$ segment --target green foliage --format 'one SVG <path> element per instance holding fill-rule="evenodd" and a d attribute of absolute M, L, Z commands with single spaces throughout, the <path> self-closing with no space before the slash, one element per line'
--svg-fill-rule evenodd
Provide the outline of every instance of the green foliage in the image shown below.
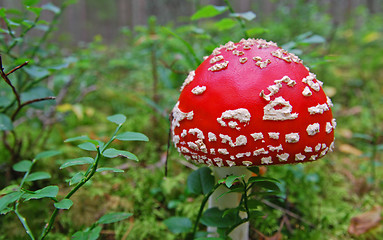
<path fill-rule="evenodd" d="M 206 226 L 217 227 L 221 233 L 221 237 L 227 237 L 232 230 L 239 225 L 250 220 L 258 218 L 264 214 L 258 209 L 261 204 L 261 199 L 251 199 L 250 196 L 257 196 L 258 198 L 266 196 L 274 196 L 280 193 L 279 187 L 275 183 L 279 183 L 276 179 L 258 176 L 245 180 L 245 175 L 237 176 L 231 175 L 219 180 L 216 185 L 210 168 L 202 167 L 192 172 L 188 177 L 187 182 L 188 190 L 194 194 L 198 194 L 203 196 L 198 214 L 194 223 L 194 227 L 192 228 L 190 219 L 185 217 L 170 217 L 164 222 L 171 232 L 176 233 L 187 233 L 187 239 L 193 239 L 203 232 L 196 232 L 200 223 Z M 215 207 L 204 210 L 205 205 L 210 197 L 219 187 L 224 185 L 229 190 L 222 194 L 219 198 L 229 193 L 240 193 L 242 197 L 240 203 L 236 208 L 221 210 Z M 247 216 L 244 220 L 239 217 L 240 210 L 246 212 Z M 249 169 L 255 172 L 259 172 L 258 168 L 254 167 Z"/>
<path fill-rule="evenodd" d="M 209 18 L 214 17 L 225 12 L 228 8 L 225 6 L 220 6 L 206 5 L 200 9 L 195 13 L 191 16 L 191 20 L 197 20 L 203 18 Z"/>
<path fill-rule="evenodd" d="M 176 234 L 183 233 L 190 231 L 192 228 L 192 223 L 189 218 L 183 217 L 172 217 L 165 220 L 164 223 L 169 229 L 172 232 Z"/>
<path fill-rule="evenodd" d="M 214 177 L 211 173 L 210 169 L 206 167 L 202 167 L 197 170 L 192 172 L 189 176 L 187 182 L 187 184 L 189 191 L 195 194 L 208 194 L 213 188 L 215 183 Z"/>
<path fill-rule="evenodd" d="M 255 12 L 236 12 L 227 0 L 223 6 L 206 5 L 197 8 L 196 13 L 184 19 L 181 25 L 160 25 L 155 17 L 151 17 L 146 25 L 122 30 L 121 45 L 106 45 L 101 36 L 95 36 L 92 42 L 64 49 L 48 37 L 59 27 L 58 21 L 67 6 L 76 1 L 61 1 L 62 5 L 44 4 L 40 1 L 22 1 L 22 9 L 0 9 L 0 17 L 4 24 L 0 30 L 0 47 L 4 72 L 0 85 L 1 174 L 0 185 L 4 187 L 0 192 L 0 239 L 26 239 L 23 228 L 34 234 L 44 225 L 52 210 L 60 209 L 60 223 L 49 232 L 49 239 L 95 239 L 99 238 L 134 239 L 175 239 L 190 238 L 194 230 L 196 239 L 224 239 L 233 224 L 220 231 L 222 238 L 207 238 L 206 225 L 220 225 L 222 217 L 236 220 L 237 212 L 248 210 L 252 236 L 261 237 L 261 233 L 267 238 L 279 233 L 286 239 L 378 239 L 382 233 L 381 225 L 357 238 L 347 232 L 351 218 L 370 209 L 374 205 L 382 205 L 382 120 L 382 71 L 381 14 L 372 14 L 362 7 L 355 9 L 345 21 L 337 24 L 329 16 L 327 7 L 312 1 L 297 0 L 290 2 L 275 2 L 276 12 L 267 13 L 258 10 L 259 2 L 252 3 Z M 193 171 L 183 165 L 183 159 L 171 147 L 168 163 L 168 176 L 164 179 L 163 158 L 167 147 L 169 122 L 168 116 L 179 95 L 179 89 L 188 72 L 196 67 L 215 47 L 228 41 L 238 41 L 246 36 L 271 40 L 286 49 L 299 55 L 325 85 L 325 90 L 334 102 L 333 113 L 337 120 L 336 151 L 320 161 L 305 165 L 268 167 L 267 175 L 254 177 L 243 183 L 243 176 L 229 176 L 218 183 L 235 192 L 244 193 L 251 186 L 253 191 L 239 207 L 229 211 L 208 210 L 205 206 L 209 195 L 217 187 L 208 167 Z M 104 223 L 98 221 L 107 212 L 118 213 L 115 219 L 127 217 L 127 221 Z M 91 173 L 94 168 L 96 174 L 68 199 L 64 197 Z M 54 16 L 52 23 L 41 19 L 41 14 L 48 12 Z M 108 138 L 102 137 L 116 130 L 122 124 L 131 133 L 122 129 Z M 152 140 L 144 146 L 130 141 L 148 141 L 148 137 Z M 57 149 L 62 154 L 58 155 L 45 149 Z M 259 169 L 254 167 L 253 172 L 259 176 Z M 37 29 L 41 34 L 30 34 Z M 95 169 L 97 154 L 100 159 Z M 53 97 L 39 101 L 44 97 Z M 114 113 L 123 113 L 126 117 Z"/>
<path fill-rule="evenodd" d="M 40 171 L 32 172 L 33 166 L 40 160 L 46 158 L 51 158 L 61 153 L 55 150 L 38 153 L 32 161 L 26 160 L 21 161 L 13 165 L 13 171 L 26 173 L 18 187 L 7 192 L 5 196 L 0 199 L 0 212 L 4 214 L 13 212 L 17 215 L 24 227 L 26 232 L 31 239 L 36 239 L 26 220 L 19 211 L 19 205 L 30 200 L 36 200 L 45 198 L 52 199 L 55 208 L 49 220 L 44 227 L 39 239 L 44 239 L 52 228 L 59 210 L 67 210 L 72 207 L 73 201 L 69 199 L 85 184 L 91 179 L 96 172 L 110 171 L 115 173 L 124 172 L 122 169 L 99 167 L 103 158 L 114 158 L 119 156 L 123 156 L 133 160 L 138 161 L 137 157 L 128 151 L 118 150 L 114 148 L 109 148 L 109 146 L 117 137 L 119 131 L 126 120 L 126 116 L 119 114 L 106 118 L 110 121 L 118 125 L 112 137 L 105 143 L 84 136 L 67 139 L 66 142 L 84 141 L 86 142 L 77 146 L 84 151 L 96 151 L 97 155 L 94 158 L 90 157 L 84 157 L 66 160 L 64 164 L 61 165 L 60 169 L 86 164 L 90 164 L 85 172 L 81 171 L 74 174 L 72 178 L 68 181 L 70 186 L 76 185 L 60 200 L 56 199 L 59 192 L 59 187 L 55 185 L 48 186 L 33 191 L 24 186 L 28 183 L 51 178 L 49 173 Z M 130 213 L 110 213 L 100 218 L 95 224 L 83 231 L 77 232 L 72 236 L 76 239 L 95 239 L 99 238 L 101 227 L 98 225 L 109 224 L 124 220 L 133 215 Z M 135 141 L 139 140 L 146 141 L 149 139 L 143 134 L 134 133 L 133 138 L 130 136 L 118 140 L 121 141 Z"/>
<path fill-rule="evenodd" d="M 58 23 L 59 18 L 67 6 L 75 2 L 71 0 L 62 1 L 59 7 L 49 2 L 44 4 L 35 0 L 21 1 L 21 8 L 9 9 L 4 8 L 0 9 L 0 19 L 4 23 L 0 37 L 0 66 L 1 70 L 0 93 L 0 129 L 2 137 L 2 143 L 0 147 L 1 157 L 0 163 L 5 164 L 7 174 L 6 182 L 13 180 L 11 166 L 24 159 L 30 158 L 42 148 L 48 140 L 49 136 L 55 122 L 56 110 L 55 106 L 58 102 L 55 97 L 62 85 L 52 83 L 48 88 L 47 81 L 52 74 L 57 74 L 63 69 L 67 68 L 69 64 L 60 58 L 61 54 L 57 51 L 51 52 L 48 40 Z M 44 14 L 52 14 L 54 18 L 49 22 L 42 19 Z M 42 34 L 32 34 L 37 30 Z M 0 185 L 5 185 L 4 181 L 1 181 Z"/>

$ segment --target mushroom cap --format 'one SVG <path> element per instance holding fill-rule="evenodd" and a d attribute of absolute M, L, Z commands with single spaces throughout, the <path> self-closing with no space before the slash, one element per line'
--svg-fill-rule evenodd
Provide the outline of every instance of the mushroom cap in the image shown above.
<path fill-rule="evenodd" d="M 172 125 L 173 141 L 178 151 L 188 159 L 196 163 L 219 166 L 248 166 L 297 163 L 317 160 L 333 149 L 334 145 L 334 130 L 336 124 L 331 111 L 332 103 L 322 89 L 322 85 L 297 56 L 278 47 L 275 43 L 266 41 L 262 39 L 243 39 L 238 43 L 229 42 L 215 49 L 211 55 L 205 59 L 195 71 L 191 71 L 182 86 L 179 99 L 172 111 Z"/>

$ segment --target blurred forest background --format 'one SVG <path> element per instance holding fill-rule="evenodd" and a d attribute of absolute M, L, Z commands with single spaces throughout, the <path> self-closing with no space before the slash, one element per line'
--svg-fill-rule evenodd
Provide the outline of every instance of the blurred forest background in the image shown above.
<path fill-rule="evenodd" d="M 181 25 L 189 22 L 189 17 L 198 9 L 202 6 L 209 4 L 216 5 L 221 5 L 225 2 L 221 0 L 188 0 L 184 1 L 174 0 L 115 0 L 109 1 L 93 0 L 78 1 L 75 5 L 68 6 L 60 20 L 60 31 L 56 40 L 65 45 L 72 44 L 76 45 L 80 41 L 87 42 L 92 41 L 95 35 L 101 35 L 106 42 L 113 42 L 120 38 L 121 28 L 128 28 L 132 31 L 136 25 L 146 25 L 148 17 L 152 16 L 156 16 L 158 24 L 162 25 L 172 23 L 176 25 Z M 337 24 L 345 22 L 355 14 L 355 9 L 362 6 L 366 8 L 370 14 L 382 14 L 383 8 L 382 0 L 341 0 L 337 1 L 325 0 L 318 0 L 314 1 L 301 1 L 320 6 L 322 13 L 328 14 L 331 19 L 331 24 Z M 292 1 L 286 2 L 279 0 L 261 0 L 259 1 L 249 0 L 232 1 L 233 8 L 238 12 L 244 12 L 257 9 L 256 13 L 259 19 L 265 19 L 276 15 L 282 5 L 288 11 L 296 6 L 300 2 Z M 7 8 L 18 8 L 22 5 L 21 1 L 7 0 L 0 0 L 0 6 Z M 60 1 L 41 0 L 42 4 L 52 2 L 59 6 Z M 48 13 L 42 13 L 42 18 L 49 19 L 53 15 Z"/>
<path fill-rule="evenodd" d="M 291 1 L 269 0 L 250 1 L 190 0 L 181 1 L 173 0 L 0 0 L 0 51 L 3 69 L 0 90 L 0 239 L 33 239 L 30 233 L 39 234 L 55 210 L 58 214 L 47 239 L 121 239 L 186 239 L 197 214 L 203 196 L 192 191 L 186 180 L 197 167 L 183 159 L 171 145 L 167 164 L 168 176 L 164 177 L 168 146 L 169 114 L 179 96 L 179 89 L 187 75 L 216 47 L 229 41 L 237 42 L 246 37 L 267 39 L 298 55 L 324 85 L 324 90 L 334 103 L 333 113 L 337 121 L 335 151 L 315 163 L 267 167 L 266 176 L 278 179 L 279 194 L 261 198 L 264 204 L 256 207 L 265 215 L 251 222 L 251 239 L 326 239 L 330 240 L 349 239 L 382 239 L 383 173 L 383 0 L 295 0 Z M 115 147 L 103 153 L 103 159 L 98 159 L 96 146 L 110 146 Z M 170 224 L 173 216 L 183 220 L 176 226 Z M 198 226 L 202 237 L 207 224 L 202 223 Z M 72 189 L 77 186 L 81 187 L 72 197 Z M 117 126 L 124 134 L 113 133 Z"/>

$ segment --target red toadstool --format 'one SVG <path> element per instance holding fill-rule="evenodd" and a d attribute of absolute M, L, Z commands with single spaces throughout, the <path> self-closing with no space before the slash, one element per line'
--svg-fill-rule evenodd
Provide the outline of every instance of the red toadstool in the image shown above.
<path fill-rule="evenodd" d="M 322 157 L 334 148 L 334 131 L 336 124 L 331 111 L 332 103 L 322 89 L 322 83 L 308 69 L 297 56 L 278 47 L 275 43 L 266 41 L 262 39 L 243 39 L 238 43 L 229 42 L 215 49 L 210 56 L 206 58 L 196 70 L 190 72 L 182 87 L 179 99 L 172 112 L 172 125 L 173 141 L 178 151 L 188 159 L 198 164 L 205 164 L 218 167 L 252 166 L 312 162 Z M 217 169 L 226 173 L 227 168 Z"/>

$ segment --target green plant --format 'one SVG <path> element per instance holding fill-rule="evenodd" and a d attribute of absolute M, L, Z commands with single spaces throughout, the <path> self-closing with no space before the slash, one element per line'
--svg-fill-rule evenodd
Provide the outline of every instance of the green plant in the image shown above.
<path fill-rule="evenodd" d="M 57 73 L 68 66 L 70 62 L 65 59 L 56 58 L 52 60 L 51 56 L 59 56 L 59 49 L 49 46 L 48 41 L 66 7 L 75 2 L 74 0 L 68 0 L 62 1 L 60 7 L 50 3 L 41 4 L 39 0 L 24 0 L 19 8 L 0 8 L 0 17 L 4 27 L 0 29 L 0 53 L 3 60 L 8 63 L 6 67 L 1 61 L 1 77 L 4 81 L 0 82 L 0 119 L 2 140 L 2 158 L 1 162 L 7 165 L 5 183 L 0 183 L 0 185 L 5 185 L 14 178 L 10 170 L 12 165 L 25 158 L 29 158 L 35 154 L 34 150 L 43 148 L 56 121 L 55 116 L 56 110 L 54 105 L 56 97 L 53 87 L 47 87 L 47 82 L 53 73 Z M 66 92 L 67 88 L 65 84 L 60 86 L 61 90 L 57 102 L 61 101 Z M 49 12 L 53 14 L 52 20 L 48 21 L 42 19 L 43 12 Z M 40 130 L 37 135 L 33 130 L 35 125 Z M 7 73 L 5 68 L 11 69 Z M 8 77 L 12 73 L 12 80 Z"/>
<path fill-rule="evenodd" d="M 204 195 L 197 215 L 193 225 L 189 218 L 185 217 L 172 217 L 165 220 L 165 223 L 172 232 L 177 234 L 182 233 L 187 233 L 186 239 L 191 239 L 207 237 L 208 232 L 198 231 L 200 223 L 209 227 L 217 227 L 220 237 L 215 239 L 228 239 L 228 234 L 238 226 L 249 221 L 258 219 L 264 215 L 260 208 L 263 205 L 262 200 L 280 194 L 279 183 L 276 179 L 267 177 L 259 176 L 259 168 L 255 167 L 247 168 L 257 176 L 250 177 L 247 181 L 244 175 L 238 176 L 231 175 L 219 180 L 216 185 L 210 168 L 206 167 L 202 167 L 192 172 L 188 178 L 187 185 L 190 192 L 195 195 Z M 215 207 L 211 208 L 205 209 L 206 204 L 212 195 L 220 186 L 226 186 L 229 190 L 217 198 L 230 193 L 241 193 L 241 199 L 239 205 L 235 208 L 222 210 Z M 240 218 L 240 212 L 246 212 L 246 218 Z"/>
<path fill-rule="evenodd" d="M 88 166 L 86 171 L 80 171 L 74 174 L 68 181 L 69 185 L 74 187 L 61 199 L 58 199 L 59 187 L 55 185 L 51 185 L 34 191 L 30 190 L 30 185 L 35 181 L 51 178 L 50 173 L 38 171 L 33 173 L 33 169 L 37 162 L 43 158 L 52 157 L 60 153 L 59 151 L 51 151 L 43 152 L 35 156 L 32 161 L 28 160 L 21 161 L 13 165 L 13 170 L 18 172 L 25 173 L 19 185 L 6 188 L 1 192 L 5 194 L 0 200 L 0 212 L 3 214 L 14 212 L 22 224 L 28 236 L 32 239 L 44 239 L 51 230 L 58 214 L 60 210 L 69 210 L 73 203 L 70 198 L 93 177 L 96 172 L 102 172 L 106 171 L 118 173 L 125 172 L 119 168 L 100 167 L 103 160 L 121 156 L 131 160 L 138 161 L 137 157 L 128 151 L 120 150 L 110 147 L 111 143 L 115 140 L 124 141 L 148 141 L 148 139 L 144 134 L 133 132 L 128 132 L 118 133 L 126 119 L 125 115 L 119 114 L 106 118 L 117 125 L 114 133 L 106 143 L 99 140 L 92 139 L 86 136 L 81 136 L 67 139 L 65 142 L 71 143 L 77 141 L 83 141 L 78 147 L 83 150 L 96 153 L 95 157 L 83 157 L 66 160 L 60 167 L 60 169 L 80 165 L 84 165 Z M 19 206 L 33 199 L 42 199 L 47 198 L 53 200 L 54 209 L 46 224 L 44 226 L 39 237 L 37 237 L 29 226 L 26 218 L 21 214 Z M 107 215 L 101 218 L 93 225 L 89 228 L 81 232 L 77 232 L 74 236 L 77 239 L 97 239 L 101 229 L 100 224 L 106 224 L 122 220 L 131 216 L 131 213 L 116 213 Z"/>

